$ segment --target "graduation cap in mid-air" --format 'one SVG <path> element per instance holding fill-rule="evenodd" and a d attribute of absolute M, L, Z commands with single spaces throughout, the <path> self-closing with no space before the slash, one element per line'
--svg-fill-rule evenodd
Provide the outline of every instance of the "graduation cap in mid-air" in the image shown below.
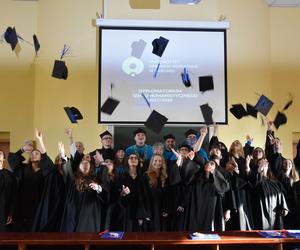
<path fill-rule="evenodd" d="M 11 46 L 12 52 L 16 47 L 16 46 L 18 43 L 18 38 L 15 27 L 11 28 L 13 27 L 8 27 L 5 32 L 4 34 L 4 38 L 6 42 L 10 44 Z"/>
<path fill-rule="evenodd" d="M 101 107 L 100 110 L 102 112 L 109 115 L 113 115 L 112 114 L 118 105 L 119 105 L 120 101 L 112 97 L 112 91 L 114 87 L 114 85 L 115 84 L 111 83 L 110 88 L 111 92 L 111 96 L 106 99 L 106 100 Z"/>
<path fill-rule="evenodd" d="M 267 116 L 267 115 L 271 109 L 273 105 L 273 103 L 269 98 L 264 95 L 261 95 L 258 101 L 255 106 L 255 109 L 259 112 L 265 116 Z"/>
<path fill-rule="evenodd" d="M 33 38 L 33 42 L 36 55 L 37 54 L 40 48 L 40 44 L 36 35 L 34 33 Z"/>
<path fill-rule="evenodd" d="M 287 123 L 287 118 L 285 114 L 279 111 L 278 112 L 273 123 L 276 129 L 277 129 L 282 125 L 283 125 Z"/>
<path fill-rule="evenodd" d="M 246 108 L 247 114 L 255 118 L 257 118 L 257 114 L 258 112 L 253 105 L 249 104 L 250 103 L 246 103 Z"/>
<path fill-rule="evenodd" d="M 212 119 L 213 109 L 209 106 L 208 102 L 207 104 L 204 104 L 200 106 L 203 117 L 206 125 L 209 125 L 207 126 L 214 124 L 213 117 Z"/>
<path fill-rule="evenodd" d="M 141 95 L 145 101 L 151 112 L 150 116 L 149 116 L 144 124 L 147 127 L 156 133 L 159 134 L 164 126 L 167 122 L 168 120 L 168 118 L 161 114 L 157 111 L 156 110 L 152 110 L 151 107 L 150 102 L 143 92 Z"/>
<path fill-rule="evenodd" d="M 243 117 L 248 115 L 246 110 L 245 109 L 242 104 L 233 104 L 231 108 L 230 107 L 230 111 L 234 116 L 235 118 L 240 119 Z"/>
<path fill-rule="evenodd" d="M 65 112 L 67 113 L 68 117 L 72 123 L 77 123 L 77 120 L 79 120 L 83 119 L 83 117 L 79 110 L 77 108 L 73 107 L 64 107 Z"/>
<path fill-rule="evenodd" d="M 61 53 L 60 60 L 55 60 L 54 65 L 52 72 L 52 77 L 60 79 L 62 79 L 66 80 L 68 77 L 68 69 L 66 64 L 65 61 L 62 60 L 64 57 L 68 52 L 70 48 L 66 45 L 65 44 Z"/>
<path fill-rule="evenodd" d="M 153 40 L 152 43 L 153 48 L 152 53 L 160 57 L 162 56 L 169 42 L 169 40 L 161 36 L 160 37 Z"/>
<path fill-rule="evenodd" d="M 153 110 L 150 115 L 146 121 L 144 125 L 156 133 L 159 134 L 166 123 L 167 123 L 168 120 L 169 119 L 155 110 Z"/>
<path fill-rule="evenodd" d="M 200 76 L 199 79 L 199 91 L 202 92 L 208 91 L 210 90 L 214 90 L 214 87 L 213 76 L 209 75 L 210 76 Z"/>
<path fill-rule="evenodd" d="M 55 60 L 53 69 L 52 73 L 52 77 L 60 79 L 62 79 L 66 80 L 68 77 L 68 69 L 65 63 L 65 61 L 59 60 Z"/>

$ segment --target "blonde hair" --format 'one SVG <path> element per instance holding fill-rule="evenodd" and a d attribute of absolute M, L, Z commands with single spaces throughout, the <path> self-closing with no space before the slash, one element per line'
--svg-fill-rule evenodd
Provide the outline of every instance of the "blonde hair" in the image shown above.
<path fill-rule="evenodd" d="M 149 165 L 148 169 L 146 173 L 148 175 L 149 179 L 149 183 L 151 187 L 157 187 L 157 180 L 159 177 L 163 188 L 166 184 L 167 175 L 166 164 L 166 163 L 162 155 L 158 154 L 154 154 L 151 159 Z M 154 156 L 155 157 L 160 157 L 162 160 L 162 167 L 160 168 L 160 172 L 158 176 L 157 173 L 153 167 Z"/>
<path fill-rule="evenodd" d="M 292 164 L 292 168 L 289 176 L 291 183 L 292 184 L 298 181 L 299 181 L 299 175 L 292 160 L 290 159 L 285 159 L 286 161 L 290 161 Z"/>
<path fill-rule="evenodd" d="M 245 156 L 243 147 L 240 141 L 239 140 L 235 140 L 231 145 L 229 151 L 230 154 L 235 155 L 233 154 L 237 153 L 239 157 L 243 157 L 244 158 Z M 236 151 L 235 147 L 237 144 L 238 148 Z"/>

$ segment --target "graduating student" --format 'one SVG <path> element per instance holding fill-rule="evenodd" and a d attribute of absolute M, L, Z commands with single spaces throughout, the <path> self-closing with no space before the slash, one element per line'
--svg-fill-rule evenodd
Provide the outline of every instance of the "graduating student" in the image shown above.
<path fill-rule="evenodd" d="M 230 185 L 230 190 L 225 193 L 225 210 L 226 230 L 250 230 L 254 229 L 253 218 L 252 214 L 251 201 L 251 195 L 252 187 L 249 182 L 240 176 L 238 165 L 232 157 L 232 160 L 228 161 L 226 165 L 226 170 L 228 174 L 228 178 Z M 250 170 L 249 164 L 250 156 L 248 155 L 246 159 L 247 164 L 246 173 L 249 174 Z"/>
<path fill-rule="evenodd" d="M 298 172 L 300 172 L 300 141 L 299 139 L 297 146 L 297 151 L 296 156 L 293 161 L 294 161 L 294 163 Z"/>
<path fill-rule="evenodd" d="M 168 196 L 169 196 L 168 203 L 168 225 L 169 223 L 168 230 L 171 231 L 184 231 L 184 221 L 187 207 L 190 197 L 188 186 L 191 180 L 195 172 L 191 171 L 190 172 L 190 168 L 194 168 L 196 172 L 198 166 L 194 167 L 192 166 L 197 164 L 193 162 L 194 153 L 191 149 L 190 146 L 185 143 L 183 143 L 178 146 L 178 153 L 173 148 L 173 153 L 177 160 L 169 167 L 168 178 L 169 187 Z"/>
<path fill-rule="evenodd" d="M 117 174 L 123 174 L 128 170 L 125 166 L 126 164 L 125 151 L 125 147 L 121 146 L 117 146 L 115 150 L 115 158 L 114 160 L 115 170 Z"/>
<path fill-rule="evenodd" d="M 5 153 L 0 148 L 0 232 L 3 232 L 10 231 L 10 226 L 14 219 L 15 206 L 16 192 L 16 180 L 12 172 L 11 172 L 5 168 L 4 168 L 3 164 L 5 160 Z"/>
<path fill-rule="evenodd" d="M 215 220 L 221 221 L 217 218 L 214 217 L 219 213 L 216 213 L 216 207 L 217 199 L 219 195 L 223 195 L 229 188 L 229 184 L 220 171 L 216 170 L 216 163 L 213 161 L 208 161 L 203 168 L 198 167 L 198 171 L 194 176 L 194 180 L 189 184 L 190 192 L 191 192 L 188 207 L 184 210 L 186 211 L 185 226 L 185 230 L 193 232 L 201 230 L 210 231 L 216 229 L 214 224 Z"/>
<path fill-rule="evenodd" d="M 140 204 L 139 209 L 144 208 L 144 212 L 142 213 L 139 211 L 138 213 L 143 215 L 143 218 L 140 218 L 139 222 L 140 226 L 142 226 L 144 230 L 152 232 L 157 232 L 161 231 L 166 230 L 166 217 L 168 216 L 167 211 L 167 178 L 166 165 L 164 159 L 162 155 L 153 155 L 150 161 L 148 169 L 143 176 L 141 192 L 142 192 L 140 201 L 141 205 Z"/>
<path fill-rule="evenodd" d="M 240 176 L 243 178 L 245 178 L 247 174 L 246 171 L 246 163 L 244 151 L 243 147 L 240 141 L 236 140 L 231 144 L 229 151 L 229 159 L 233 158 L 236 163 L 238 164 L 238 168 Z"/>
<path fill-rule="evenodd" d="M 41 164 L 45 164 L 45 162 L 41 160 L 43 156 L 39 150 L 33 148 L 32 142 L 26 141 L 24 146 L 20 150 L 15 153 L 9 153 L 8 160 L 9 164 L 12 169 L 17 180 L 18 185 L 17 198 L 17 209 L 15 219 L 14 227 L 13 231 L 20 231 L 27 232 L 32 230 L 33 223 L 37 209 L 41 199 L 44 183 L 44 178 L 41 169 L 42 168 Z M 30 153 L 30 158 L 27 164 L 22 162 L 26 159 L 22 155 L 24 151 Z"/>
<path fill-rule="evenodd" d="M 163 135 L 164 140 L 164 144 L 165 144 L 163 155 L 167 164 L 167 167 L 172 161 L 176 161 L 177 159 L 175 155 L 172 151 L 172 149 L 175 149 L 176 144 L 176 140 L 174 135 L 172 134 L 168 134 L 164 136 Z"/>
<path fill-rule="evenodd" d="M 138 212 L 140 204 L 139 201 L 141 176 L 139 172 L 139 156 L 133 153 L 126 159 L 126 167 L 128 170 L 122 174 L 118 174 L 114 171 L 113 179 L 111 179 L 111 185 L 110 200 L 107 212 L 106 224 L 105 228 L 110 230 L 114 230 L 131 232 L 140 230 L 138 223 L 138 219 L 139 217 Z"/>
<path fill-rule="evenodd" d="M 146 144 L 146 131 L 141 128 L 137 128 L 133 133 L 134 135 L 135 145 L 133 145 L 129 146 L 126 150 L 126 154 L 127 158 L 130 154 L 135 153 L 139 154 L 142 170 L 143 172 L 147 171 L 150 160 L 153 154 L 153 150 L 151 145 Z"/>
<path fill-rule="evenodd" d="M 199 141 L 203 141 L 207 133 L 207 128 L 206 126 L 202 126 L 204 127 L 200 128 L 200 135 L 198 139 L 198 132 L 192 129 L 190 129 L 185 132 L 186 142 L 193 150 L 195 153 L 194 161 L 198 163 L 199 165 L 203 167 L 208 160 L 208 156 L 204 149 L 200 146 L 198 145 L 201 144 L 202 146 L 202 142 Z"/>
<path fill-rule="evenodd" d="M 35 219 L 33 225 L 33 231 L 38 232 L 54 232 L 60 230 L 61 219 L 65 201 L 66 193 L 65 182 L 64 182 L 62 166 L 62 158 L 65 158 L 64 148 L 59 146 L 60 154 L 56 157 L 55 166 L 51 159 L 47 155 L 45 146 L 43 140 L 42 134 L 40 131 L 36 131 L 36 136 L 38 144 L 42 154 L 41 164 L 41 168 L 42 174 L 44 178 L 44 185 L 40 202 L 36 212 Z"/>
<path fill-rule="evenodd" d="M 269 163 L 267 159 L 262 159 L 258 161 L 258 168 L 251 171 L 249 178 L 252 183 L 254 190 L 251 201 L 252 205 L 255 229 L 266 230 L 283 229 L 283 217 L 288 214 L 288 208 L 286 202 L 280 183 L 275 179 L 271 170 L 269 167 Z"/>
<path fill-rule="evenodd" d="M 108 201 L 108 195 L 107 190 L 101 187 L 102 183 L 100 183 L 94 172 L 94 169 L 91 165 L 91 159 L 90 155 L 85 155 L 82 160 L 77 171 L 74 174 L 68 161 L 64 167 L 64 173 L 67 177 L 67 189 L 68 191 L 64 210 L 62 220 L 61 231 L 70 232 L 99 232 L 101 224 L 101 212 L 103 204 Z"/>
<path fill-rule="evenodd" d="M 115 152 L 112 146 L 113 145 L 113 141 L 112 134 L 108 131 L 107 130 L 105 131 L 99 135 L 101 139 L 102 147 L 101 149 L 97 149 L 91 152 L 90 154 L 92 158 L 92 161 L 94 161 L 93 159 L 96 154 L 96 152 L 99 152 L 101 155 L 104 161 L 107 159 L 114 160 L 115 154 Z M 96 162 L 96 165 L 100 164 L 98 163 Z"/>

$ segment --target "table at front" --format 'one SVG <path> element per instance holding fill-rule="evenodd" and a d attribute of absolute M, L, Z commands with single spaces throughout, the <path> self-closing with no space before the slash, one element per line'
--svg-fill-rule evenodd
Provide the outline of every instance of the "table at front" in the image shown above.
<path fill-rule="evenodd" d="M 258 250 L 270 249 L 279 250 L 300 248 L 300 239 L 293 239 L 289 238 L 285 239 L 263 238 L 255 231 L 228 231 L 217 233 L 221 236 L 221 240 L 192 240 L 188 239 L 188 233 L 180 232 L 143 233 L 125 233 L 123 239 L 119 240 L 113 240 L 101 239 L 97 234 L 89 233 L 0 233 L 0 250 L 4 249 L 8 250 L 12 249 L 25 250 L 46 250 L 50 249 L 77 250 L 88 250 L 107 249 L 112 250 L 117 249 L 128 250 L 126 249 L 135 250 L 139 249 L 146 250 L 173 250 L 182 249 L 187 250 L 192 249 L 231 250 L 253 249 Z"/>

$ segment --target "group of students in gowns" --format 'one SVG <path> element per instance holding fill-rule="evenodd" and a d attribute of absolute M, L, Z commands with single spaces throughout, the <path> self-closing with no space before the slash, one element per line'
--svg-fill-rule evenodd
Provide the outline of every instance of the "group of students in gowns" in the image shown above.
<path fill-rule="evenodd" d="M 300 142 L 295 161 L 284 158 L 282 154 L 282 145 L 280 139 L 275 137 L 272 127 L 272 122 L 268 122 L 265 149 L 252 146 L 252 140 L 249 136 L 244 147 L 237 139 L 231 145 L 229 149 L 218 138 L 216 124 L 207 152 L 201 147 L 208 131 L 208 127 L 203 127 L 198 131 L 191 129 L 187 131 L 185 143 L 175 146 L 175 137 L 171 134 L 164 136 L 164 144 L 156 142 L 153 146 L 146 144 L 146 132 L 140 128 L 134 131 L 135 144 L 126 148 L 122 146 L 112 147 L 112 136 L 107 130 L 100 135 L 102 147 L 88 154 L 84 153 L 83 143 L 73 141 L 72 130 L 66 130 L 70 145 L 70 154 L 67 158 L 62 142 L 57 143 L 59 153 L 54 162 L 48 157 L 41 132 L 36 130 L 38 149 L 34 149 L 32 144 L 28 142 L 17 152 L 9 154 L 7 158 L 10 169 L 3 168 L 3 163 L 6 158 L 4 152 L 0 150 L 0 231 L 47 232 L 57 231 L 68 232 L 98 232 L 107 230 L 134 232 L 185 231 L 207 231 L 300 228 L 300 217 L 297 212 L 300 207 L 300 187 L 297 167 L 300 160 Z M 24 152 L 29 152 L 29 161 L 25 164 Z"/>

